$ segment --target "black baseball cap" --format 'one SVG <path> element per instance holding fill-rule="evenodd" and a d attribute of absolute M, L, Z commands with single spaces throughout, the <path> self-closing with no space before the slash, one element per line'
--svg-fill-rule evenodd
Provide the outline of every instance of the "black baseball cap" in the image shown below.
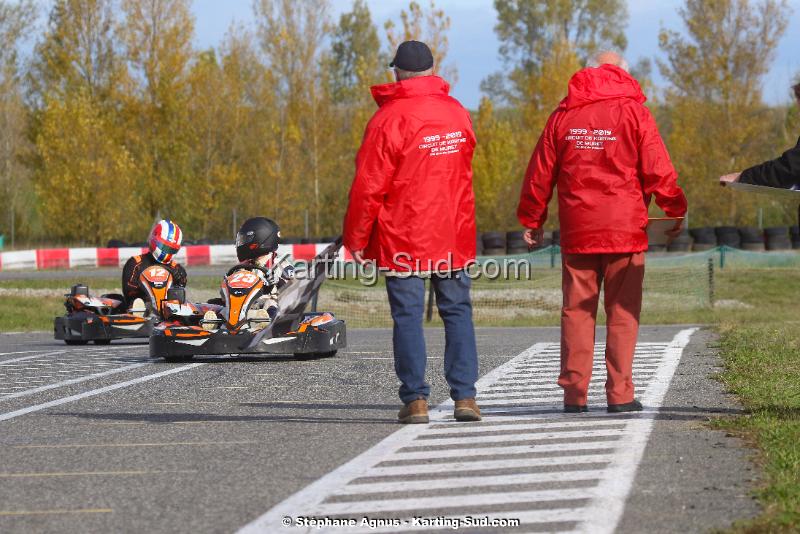
<path fill-rule="evenodd" d="M 423 42 L 411 40 L 401 43 L 398 48 L 394 58 L 389 66 L 411 72 L 420 72 L 425 71 L 433 67 L 434 60 L 430 48 Z"/>

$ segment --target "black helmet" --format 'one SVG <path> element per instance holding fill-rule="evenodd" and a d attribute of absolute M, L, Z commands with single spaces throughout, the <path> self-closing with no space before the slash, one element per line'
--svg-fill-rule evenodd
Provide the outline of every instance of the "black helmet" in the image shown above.
<path fill-rule="evenodd" d="M 263 217 L 254 217 L 245 221 L 239 230 L 236 237 L 236 250 L 239 261 L 243 261 L 257 258 L 277 250 L 280 236 L 280 230 L 277 224 L 270 219 Z"/>

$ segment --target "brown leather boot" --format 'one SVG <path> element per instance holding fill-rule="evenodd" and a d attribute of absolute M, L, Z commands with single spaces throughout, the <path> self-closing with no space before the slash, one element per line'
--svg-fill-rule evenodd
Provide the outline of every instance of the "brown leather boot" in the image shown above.
<path fill-rule="evenodd" d="M 457 421 L 480 421 L 481 419 L 480 410 L 474 398 L 469 398 L 455 401 L 454 416 Z"/>
<path fill-rule="evenodd" d="M 417 399 L 407 404 L 401 408 L 398 414 L 398 419 L 401 424 L 424 424 L 429 422 L 428 407 L 427 399 Z"/>

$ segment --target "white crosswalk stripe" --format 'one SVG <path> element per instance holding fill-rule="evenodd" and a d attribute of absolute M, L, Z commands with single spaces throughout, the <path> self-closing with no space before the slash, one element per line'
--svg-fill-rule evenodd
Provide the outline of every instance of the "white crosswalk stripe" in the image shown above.
<path fill-rule="evenodd" d="M 596 409 L 586 414 L 562 414 L 562 391 L 555 385 L 560 359 L 558 343 L 537 344 L 480 379 L 478 400 L 485 419 L 479 423 L 454 423 L 451 400 L 431 410 L 431 425 L 409 425 L 292 496 L 240 530 L 244 533 L 303 532 L 398 532 L 452 530 L 454 526 L 476 532 L 529 531 L 612 533 L 620 518 L 655 417 L 683 351 L 695 329 L 685 329 L 670 342 L 637 344 L 634 379 L 645 410 L 634 414 L 608 414 L 597 409 L 605 406 L 605 391 L 601 380 L 596 379 L 589 391 L 589 405 Z M 604 345 L 595 345 L 595 371 L 604 370 Z M 341 524 L 351 518 L 356 524 Z M 370 524 L 368 519 L 384 521 Z"/>

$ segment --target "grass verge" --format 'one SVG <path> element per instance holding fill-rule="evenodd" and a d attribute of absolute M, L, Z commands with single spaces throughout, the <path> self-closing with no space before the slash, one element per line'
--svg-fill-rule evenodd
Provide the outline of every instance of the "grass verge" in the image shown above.
<path fill-rule="evenodd" d="M 721 348 L 725 368 L 721 378 L 730 390 L 737 394 L 749 414 L 716 421 L 715 426 L 737 434 L 758 447 L 764 480 L 757 493 L 764 509 L 762 514 L 755 519 L 738 523 L 734 527 L 734 532 L 800 532 L 800 338 L 799 323 L 793 321 L 778 325 L 757 324 L 741 325 L 726 324 L 721 327 Z"/>

